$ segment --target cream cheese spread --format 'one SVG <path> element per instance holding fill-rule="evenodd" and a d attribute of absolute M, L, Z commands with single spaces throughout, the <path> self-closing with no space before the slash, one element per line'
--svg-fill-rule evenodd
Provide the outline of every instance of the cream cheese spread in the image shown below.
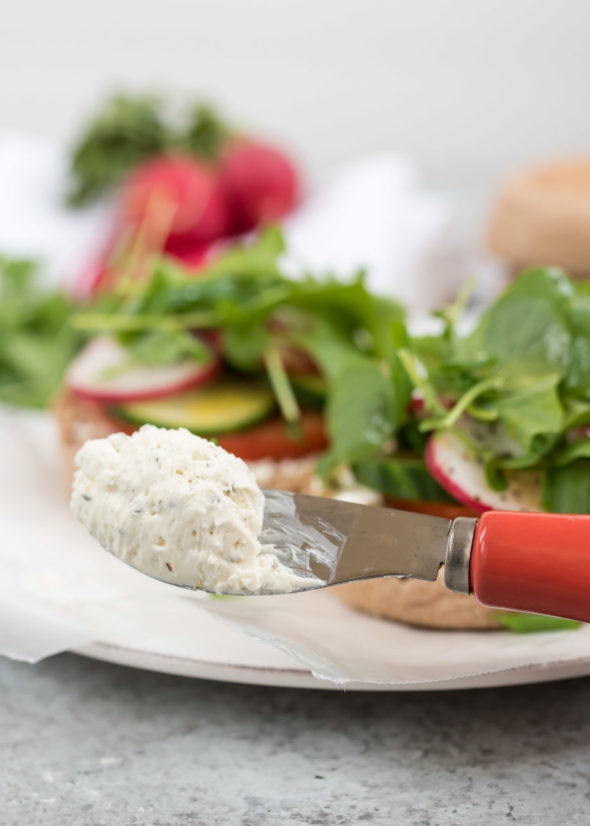
<path fill-rule="evenodd" d="M 246 463 L 213 443 L 184 429 L 172 430 L 145 425 L 131 436 L 120 433 L 86 442 L 78 452 L 71 503 L 74 513 L 101 545 L 128 564 L 147 574 L 174 584 L 228 594 L 288 592 L 324 584 L 316 579 L 299 576 L 283 565 L 270 545 L 262 545 L 259 539 L 263 524 L 264 496 Z"/>

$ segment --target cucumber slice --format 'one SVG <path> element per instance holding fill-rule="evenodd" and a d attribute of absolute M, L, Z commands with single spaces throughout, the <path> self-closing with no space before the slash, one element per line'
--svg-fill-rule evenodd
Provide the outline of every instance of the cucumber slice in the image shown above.
<path fill-rule="evenodd" d="M 171 396 L 147 401 L 123 404 L 116 407 L 113 412 L 118 416 L 138 424 L 148 423 L 163 427 L 176 428 L 183 427 L 201 436 L 211 436 L 244 429 L 257 423 L 271 414 L 275 406 L 275 400 L 272 391 L 266 386 L 253 382 L 242 381 L 231 378 L 223 378 L 207 386 Z"/>

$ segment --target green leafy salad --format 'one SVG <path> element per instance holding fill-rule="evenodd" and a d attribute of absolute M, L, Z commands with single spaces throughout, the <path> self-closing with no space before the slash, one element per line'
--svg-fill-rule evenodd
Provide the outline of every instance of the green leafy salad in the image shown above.
<path fill-rule="evenodd" d="M 331 277 L 288 278 L 282 270 L 283 241 L 278 230 L 270 228 L 249 245 L 230 247 L 196 277 L 165 256 L 155 259 L 147 281 L 122 275 L 109 293 L 100 293 L 76 311 L 64 295 L 31 293 L 31 264 L 0 261 L 2 333 L 0 340 L 0 398 L 16 403 L 44 405 L 61 381 L 65 365 L 84 339 L 91 339 L 74 364 L 96 343 L 108 341 L 118 356 L 76 388 L 128 421 L 185 426 L 210 437 L 242 430 L 245 437 L 279 426 L 293 443 L 303 438 L 309 410 L 322 422 L 328 437 L 317 463 L 317 472 L 328 482 L 342 465 L 350 466 L 358 480 L 394 499 L 467 506 L 478 512 L 491 507 L 590 514 L 590 292 L 554 269 L 530 269 L 511 285 L 467 331 L 462 320 L 466 295 L 438 315 L 438 332 L 427 336 L 413 336 L 399 303 L 370 293 L 361 272 L 346 283 Z M 167 390 L 148 380 L 150 401 L 130 401 L 152 373 L 161 378 L 169 370 L 174 379 Z M 534 619 L 508 614 L 505 624 L 523 632 L 541 627 Z M 564 627 L 563 621 L 542 618 L 542 627 Z M 103 364 L 95 352 L 88 363 Z"/>
<path fill-rule="evenodd" d="M 548 512 L 590 513 L 590 293 L 576 287 L 557 269 L 533 269 L 524 273 L 481 317 L 473 332 L 461 338 L 457 333 L 455 309 L 441 314 L 445 326 L 441 336 L 413 340 L 406 363 L 417 387 L 422 391 L 428 416 L 419 424 L 422 431 L 451 431 L 483 466 L 487 485 L 493 491 L 503 492 L 517 473 L 537 474 L 541 507 Z"/>
<path fill-rule="evenodd" d="M 314 365 L 316 392 L 322 402 L 331 445 L 318 464 L 324 476 L 340 464 L 352 464 L 358 476 L 391 496 L 449 502 L 450 497 L 425 469 L 423 458 L 427 441 L 450 431 L 481 465 L 490 491 L 503 491 L 518 472 L 539 474 L 543 510 L 590 513 L 590 295 L 572 284 L 562 272 L 552 269 L 531 270 L 525 273 L 488 309 L 468 335 L 458 333 L 463 300 L 440 314 L 440 333 L 416 338 L 408 332 L 403 309 L 394 301 L 370 294 L 361 273 L 349 283 L 311 277 L 293 280 L 282 275 L 279 262 L 283 247 L 279 232 L 271 229 L 252 245 L 230 249 L 198 278 L 190 277 L 167 259 L 156 261 L 149 283 L 121 282 L 115 292 L 101 298 L 74 319 L 75 327 L 87 333 L 114 333 L 133 359 L 144 364 L 161 364 L 186 358 L 203 359 L 206 347 L 195 331 L 220 330 L 223 361 L 234 371 L 267 375 L 285 420 L 296 427 L 301 407 L 290 376 L 289 356 L 298 350 Z"/>
<path fill-rule="evenodd" d="M 193 102 L 176 110 L 161 97 L 150 94 L 129 94 L 120 93 L 107 100 L 82 133 L 73 149 L 70 166 L 70 189 L 66 200 L 71 207 L 80 207 L 90 203 L 117 185 L 135 167 L 144 160 L 170 152 L 185 152 L 207 161 L 215 160 L 227 138 L 233 133 L 209 105 Z"/>
<path fill-rule="evenodd" d="M 61 291 L 41 289 L 37 277 L 37 266 L 34 261 L 22 259 L 11 259 L 0 256 L 0 400 L 16 405 L 30 407 L 43 407 L 47 405 L 61 382 L 67 365 L 82 343 L 82 335 L 69 324 L 75 307 L 69 297 Z"/>

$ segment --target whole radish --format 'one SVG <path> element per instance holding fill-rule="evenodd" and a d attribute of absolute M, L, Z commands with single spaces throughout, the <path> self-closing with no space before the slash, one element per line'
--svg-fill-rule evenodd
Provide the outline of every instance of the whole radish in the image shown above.
<path fill-rule="evenodd" d="M 228 148 L 223 159 L 221 172 L 222 178 L 235 220 L 234 228 L 238 231 L 247 231 L 259 225 L 279 220 L 289 213 L 297 203 L 299 191 L 299 183 L 296 171 L 291 161 L 280 151 L 268 145 L 251 141 L 243 140 L 235 143 Z"/>
<path fill-rule="evenodd" d="M 151 242 L 159 248 L 169 245 L 186 245 L 190 243 L 205 243 L 224 236 L 230 230 L 230 217 L 224 186 L 216 172 L 205 165 L 187 156 L 178 155 L 155 158 L 141 165 L 133 172 L 123 189 L 121 200 L 121 221 L 142 230 L 146 236 L 145 243 L 149 247 Z"/>
<path fill-rule="evenodd" d="M 164 248 L 164 252 L 168 255 L 176 259 L 189 270 L 193 271 L 201 269 L 205 267 L 212 257 L 213 243 L 194 242 L 188 243 L 180 243 L 172 241 L 168 241 Z"/>

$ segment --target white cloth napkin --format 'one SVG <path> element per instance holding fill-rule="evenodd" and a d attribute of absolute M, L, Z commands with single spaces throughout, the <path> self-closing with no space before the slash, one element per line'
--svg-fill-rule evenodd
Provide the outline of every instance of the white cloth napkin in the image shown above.
<path fill-rule="evenodd" d="M 314 191 L 284 226 L 291 271 L 330 272 L 346 279 L 360 269 L 366 270 L 370 287 L 377 292 L 397 298 L 414 311 L 428 310 L 450 301 L 469 275 L 473 261 L 466 241 L 461 234 L 455 206 L 449 196 L 425 190 L 421 185 L 414 165 L 405 157 L 387 154 L 366 157 L 345 167 L 330 182 Z"/>

